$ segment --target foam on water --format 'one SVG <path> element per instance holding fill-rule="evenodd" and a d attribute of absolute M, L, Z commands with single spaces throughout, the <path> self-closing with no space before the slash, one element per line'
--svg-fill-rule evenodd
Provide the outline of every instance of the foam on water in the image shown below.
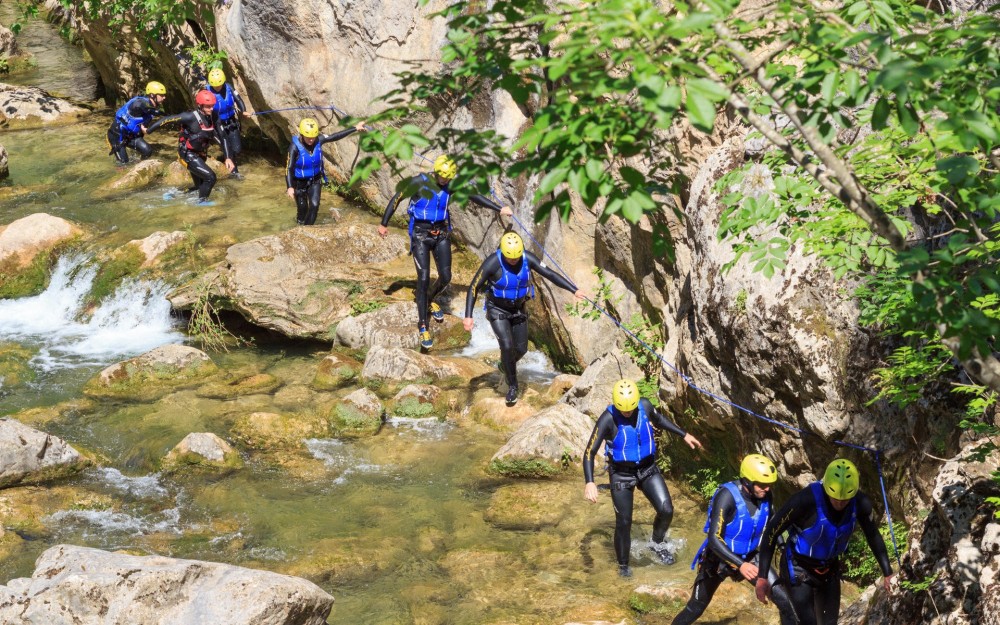
<path fill-rule="evenodd" d="M 180 509 L 175 507 L 145 517 L 135 516 L 126 512 L 107 510 L 62 510 L 45 517 L 42 521 L 64 529 L 79 529 L 84 537 L 118 535 L 123 534 L 133 536 L 163 533 L 183 534 L 184 529 L 180 523 Z"/>
<path fill-rule="evenodd" d="M 96 479 L 120 493 L 127 494 L 133 497 L 147 499 L 153 499 L 166 497 L 170 494 L 167 489 L 162 486 L 159 474 L 154 474 L 134 477 L 126 476 L 116 468 L 97 468 L 90 472 Z"/>
<path fill-rule="evenodd" d="M 385 421 L 387 425 L 400 431 L 400 433 L 409 432 L 417 433 L 420 437 L 436 440 L 443 440 L 449 431 L 453 430 L 453 425 L 436 417 L 422 417 L 421 418 L 392 416 Z"/>

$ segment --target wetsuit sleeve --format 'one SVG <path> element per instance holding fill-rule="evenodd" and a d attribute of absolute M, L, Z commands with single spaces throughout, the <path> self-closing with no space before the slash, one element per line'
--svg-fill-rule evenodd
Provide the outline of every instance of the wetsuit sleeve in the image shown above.
<path fill-rule="evenodd" d="M 242 114 L 246 111 L 246 107 L 242 98 L 239 93 L 230 87 L 233 91 L 233 97 L 234 103 L 239 113 Z"/>
<path fill-rule="evenodd" d="M 815 502 L 811 490 L 807 487 L 794 494 L 786 504 L 767 522 L 761 542 L 758 561 L 759 571 L 758 578 L 766 579 L 770 568 L 779 537 L 792 526 L 805 527 L 812 525 L 809 519 L 816 517 Z"/>
<path fill-rule="evenodd" d="M 873 504 L 868 496 L 859 492 L 857 496 L 857 518 L 869 546 L 879 564 L 884 578 L 893 574 L 886 545 L 879 529 Z"/>
<path fill-rule="evenodd" d="M 381 222 L 381 226 L 387 226 L 398 205 L 404 194 L 410 190 L 419 188 L 422 184 L 420 175 L 411 178 L 404 189 L 396 193 L 390 200 L 385 209 Z"/>
<path fill-rule="evenodd" d="M 728 523 L 732 521 L 736 514 L 736 504 L 732 494 L 727 488 L 719 488 L 714 497 L 710 507 L 712 512 L 709 520 L 708 547 L 716 556 L 737 568 L 744 562 L 742 558 L 730 550 L 724 541 L 724 532 Z"/>
<path fill-rule="evenodd" d="M 527 258 L 529 265 L 529 269 L 536 272 L 556 286 L 574 294 L 578 289 L 574 284 L 562 275 L 543 265 L 536 256 L 529 252 L 525 252 L 525 258 Z"/>
<path fill-rule="evenodd" d="M 497 203 L 482 195 L 477 194 L 470 196 L 470 199 L 473 203 L 498 213 L 502 207 Z"/>
<path fill-rule="evenodd" d="M 465 315 L 468 319 L 472 317 L 476 299 L 481 292 L 488 284 L 495 283 L 499 278 L 500 267 L 499 262 L 495 255 L 490 255 L 484 260 L 470 284 L 467 294 Z"/>
<path fill-rule="evenodd" d="M 598 419 L 583 454 L 583 467 L 585 483 L 589 483 L 594 481 L 594 460 L 603 443 L 607 440 L 613 438 L 615 431 L 614 421 L 612 416 L 606 409 Z"/>
<path fill-rule="evenodd" d="M 153 122 L 150 126 L 147 127 L 147 134 L 152 132 L 164 124 L 171 123 L 178 121 L 185 124 L 194 113 L 188 112 L 177 114 L 165 117 Z"/>
<path fill-rule="evenodd" d="M 162 115 L 161 111 L 155 107 L 149 99 L 144 98 L 136 101 L 131 104 L 128 109 L 129 114 L 135 117 L 143 117 L 147 115 Z"/>
<path fill-rule="evenodd" d="M 299 157 L 299 153 L 298 148 L 294 142 L 289 147 L 288 155 L 286 165 L 286 188 L 291 188 L 293 185 L 293 164 L 296 163 Z"/>
<path fill-rule="evenodd" d="M 322 134 L 318 137 L 317 142 L 318 145 L 322 145 L 326 143 L 338 141 L 358 131 L 356 128 L 350 128 L 333 134 L 332 135 Z"/>
<path fill-rule="evenodd" d="M 644 407 L 651 423 L 658 429 L 665 430 L 682 437 L 688 435 L 685 431 L 671 421 L 652 405 L 648 399 L 643 398 L 639 400 Z"/>

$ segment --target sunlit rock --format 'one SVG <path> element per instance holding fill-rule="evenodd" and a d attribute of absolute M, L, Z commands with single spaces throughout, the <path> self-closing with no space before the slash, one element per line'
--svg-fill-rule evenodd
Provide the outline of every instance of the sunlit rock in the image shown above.
<path fill-rule="evenodd" d="M 239 441 L 253 449 L 262 450 L 271 450 L 289 448 L 301 448 L 304 439 L 325 437 L 329 435 L 329 426 L 326 419 L 318 415 L 284 414 L 265 412 L 254 412 L 238 418 L 232 429 L 232 435 Z"/>
<path fill-rule="evenodd" d="M 166 394 L 177 387 L 195 383 L 217 372 L 218 368 L 204 352 L 188 346 L 172 344 L 156 348 L 140 356 L 107 367 L 85 385 L 84 391 L 88 396 L 108 398 L 117 397 L 130 398 L 139 401 L 151 401 Z"/>
<path fill-rule="evenodd" d="M 340 344 L 353 349 L 367 348 L 371 346 L 417 348 L 420 341 L 416 328 L 418 319 L 415 304 L 408 302 L 396 302 L 375 310 L 346 318 L 337 325 L 336 338 Z M 433 323 L 429 326 L 438 349 L 447 348 L 452 349 L 464 346 L 469 340 L 469 333 L 465 332 L 460 318 L 452 315 L 445 315 L 445 322 L 441 324 Z"/>
<path fill-rule="evenodd" d="M 490 464 L 491 470 L 507 475 L 521 477 L 538 477 L 554 475 L 562 471 L 579 468 L 584 448 L 594 426 L 591 418 L 569 405 L 560 403 L 543 410 L 524 422 L 501 449 L 493 457 Z"/>
<path fill-rule="evenodd" d="M 506 386 L 502 385 L 499 392 L 490 387 L 477 390 L 469 403 L 468 418 L 475 422 L 501 432 L 513 432 L 529 418 L 538 412 L 538 408 L 534 404 L 534 400 L 539 399 L 539 394 L 534 389 L 526 388 L 521 395 L 518 403 L 513 406 L 508 406 L 505 400 Z"/>
<path fill-rule="evenodd" d="M 43 290 L 48 279 L 51 255 L 61 246 L 81 236 L 83 232 L 80 228 L 66 220 L 43 213 L 36 213 L 14 221 L 5 226 L 0 226 L 0 297 L 17 297 L 39 293 Z"/>
<path fill-rule="evenodd" d="M 28 128 L 55 123 L 70 123 L 88 114 L 87 110 L 55 97 L 40 88 L 0 83 L 0 128 Z"/>
<path fill-rule="evenodd" d="M 160 177 L 163 173 L 165 166 L 164 161 L 154 158 L 139 161 L 124 169 L 119 177 L 100 191 L 104 194 L 139 189 L 147 186 Z"/>
<path fill-rule="evenodd" d="M 244 464 L 238 452 L 225 441 L 213 433 L 190 433 L 163 458 L 162 467 L 167 470 L 178 469 L 191 466 L 203 468 L 218 469 L 229 469 L 238 468 Z"/>
<path fill-rule="evenodd" d="M 331 611 L 334 598 L 309 581 L 280 574 L 217 563 L 152 556 L 134 556 L 69 545 L 58 545 L 47 550 L 38 558 L 33 577 L 12 580 L 0 590 L 0 621 L 12 625 L 75 623 L 79 625 L 106 625 L 114 614 L 114 622 L 150 625 L 172 625 L 180 623 L 211 623 L 215 625 L 244 625 L 248 623 L 268 623 L 278 625 L 322 625 Z"/>
<path fill-rule="evenodd" d="M 8 154 L 6 148 L 2 145 L 0 145 L 0 181 L 1 181 L 9 177 Z"/>
<path fill-rule="evenodd" d="M 317 390 L 335 390 L 347 385 L 356 379 L 363 365 L 356 360 L 343 354 L 332 352 L 323 359 L 317 368 L 316 374 L 311 385 Z"/>
<path fill-rule="evenodd" d="M 241 396 L 256 394 L 268 394 L 273 392 L 281 386 L 282 381 L 269 373 L 257 373 L 247 376 L 227 381 L 211 382 L 199 388 L 195 393 L 200 397 L 219 399 L 230 399 Z"/>
<path fill-rule="evenodd" d="M 38 483 L 73 475 L 89 465 L 89 461 L 62 439 L 31 428 L 13 419 L 0 417 L 0 488 L 22 483 Z"/>
<path fill-rule="evenodd" d="M 361 388 L 346 396 L 333 407 L 330 416 L 330 425 L 334 435 L 338 437 L 372 435 L 377 434 L 383 422 L 384 408 L 382 403 L 374 393 L 366 388 Z"/>
<path fill-rule="evenodd" d="M 643 377 L 641 371 L 628 356 L 619 352 L 606 354 L 589 365 L 564 396 L 564 401 L 578 410 L 588 414 L 595 419 L 601 415 L 612 400 L 612 386 L 622 378 L 638 380 Z"/>
<path fill-rule="evenodd" d="M 389 382 L 430 382 L 436 380 L 469 380 L 496 370 L 476 360 L 456 357 L 440 357 L 401 348 L 393 348 L 373 347 L 368 353 L 361 374 L 364 379 L 377 379 Z"/>

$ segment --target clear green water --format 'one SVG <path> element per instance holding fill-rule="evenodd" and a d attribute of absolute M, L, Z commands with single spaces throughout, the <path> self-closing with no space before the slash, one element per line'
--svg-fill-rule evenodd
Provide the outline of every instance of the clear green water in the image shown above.
<path fill-rule="evenodd" d="M 704 512 L 686 497 L 677 497 L 673 536 L 688 539 L 678 565 L 668 568 L 635 559 L 636 578 L 627 584 L 616 577 L 612 550 L 613 512 L 606 492 L 596 507 L 584 502 L 578 470 L 561 480 L 543 484 L 555 521 L 539 530 L 511 530 L 487 521 L 493 495 L 518 483 L 486 475 L 484 468 L 507 436 L 465 421 L 392 421 L 374 438 L 356 441 L 319 440 L 287 454 L 283 462 L 247 452 L 247 467 L 224 476 L 156 474 L 159 459 L 189 432 L 212 431 L 227 439 L 234 420 L 252 411 L 287 411 L 302 397 L 308 412 L 331 398 L 306 388 L 326 350 L 323 346 L 269 345 L 211 356 L 224 370 L 273 373 L 284 385 L 275 393 L 224 400 L 200 398 L 192 388 L 175 392 L 154 403 L 96 402 L 69 411 L 36 426 L 104 457 L 104 465 L 69 481 L 44 487 L 0 491 L 0 508 L 32 502 L 39 514 L 11 530 L 23 538 L 0 563 L 0 582 L 32 573 L 34 559 L 49 546 L 63 542 L 233 563 L 309 577 L 337 598 L 329 623 L 372 624 L 559 623 L 600 619 L 648 623 L 669 622 L 673 612 L 641 617 L 626 608 L 630 590 L 642 583 L 665 584 L 684 597 L 692 576 L 684 563 L 698 546 Z M 99 112 L 86 121 L 65 127 L 5 132 L 0 139 L 9 152 L 12 186 L 0 195 L 0 224 L 40 211 L 64 217 L 92 230 L 95 250 L 110 249 L 158 230 L 190 229 L 202 246 L 219 246 L 284 230 L 293 224 L 294 206 L 285 195 L 280 164 L 259 156 L 243 159 L 244 181 L 222 180 L 214 193 L 215 207 L 201 208 L 163 197 L 170 189 L 162 184 L 137 192 L 107 195 L 105 190 L 120 174 L 103 146 L 108 116 Z M 44 372 L 35 383 L 0 398 L 0 416 L 78 398 L 84 382 L 107 363 L 98 360 Z M 67 94 L 85 65 L 78 49 L 61 44 L 48 25 L 32 24 L 26 34 L 38 33 L 39 71 L 22 80 Z M 721 622 L 759 623 L 773 620 L 773 613 L 726 599 L 747 596 L 750 588 L 732 585 L 716 601 L 729 609 Z M 637 504 L 635 539 L 649 535 L 651 512 L 643 500 Z M 172 134 L 154 136 L 160 158 L 173 159 Z M 326 206 L 357 211 L 328 192 L 319 222 L 330 219 Z"/>

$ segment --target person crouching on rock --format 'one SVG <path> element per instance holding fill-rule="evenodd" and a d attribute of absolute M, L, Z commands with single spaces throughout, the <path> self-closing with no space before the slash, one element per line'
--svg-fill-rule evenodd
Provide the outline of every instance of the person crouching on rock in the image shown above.
<path fill-rule="evenodd" d="M 191 190 L 197 190 L 199 195 L 198 204 L 209 204 L 209 196 L 216 182 L 216 175 L 206 163 L 208 145 L 212 142 L 220 142 L 223 150 L 224 164 L 231 173 L 235 166 L 228 152 L 226 144 L 219 141 L 216 124 L 217 119 L 213 110 L 217 99 L 209 90 L 200 90 L 195 97 L 196 106 L 194 110 L 166 117 L 153 123 L 147 131 L 151 132 L 163 124 L 177 121 L 181 123 L 178 150 L 180 159 L 186 166 L 192 178 L 194 186 Z"/>

